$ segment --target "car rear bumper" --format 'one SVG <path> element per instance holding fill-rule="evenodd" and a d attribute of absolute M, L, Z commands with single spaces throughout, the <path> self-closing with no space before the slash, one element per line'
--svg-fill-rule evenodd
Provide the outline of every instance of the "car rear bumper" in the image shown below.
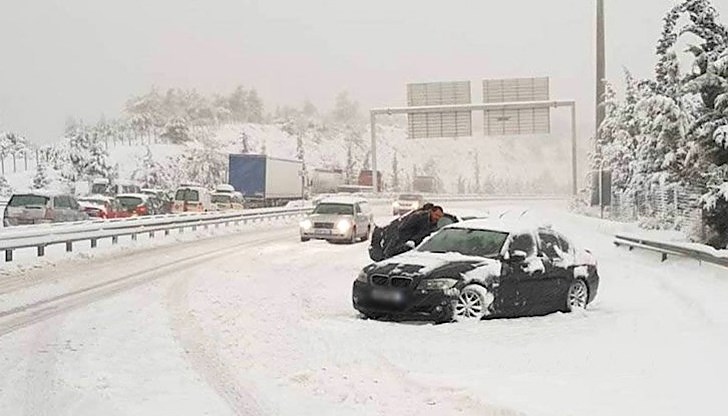
<path fill-rule="evenodd" d="M 382 301 L 373 298 L 372 293 L 377 288 L 367 283 L 355 281 L 352 290 L 352 301 L 354 309 L 368 316 L 383 316 L 401 319 L 430 320 L 440 322 L 452 320 L 454 299 L 442 291 L 430 291 L 424 292 L 413 290 L 404 291 L 402 301 L 398 302 Z"/>
<path fill-rule="evenodd" d="M 342 233 L 335 229 L 333 230 L 327 230 L 331 234 L 322 234 L 321 232 L 311 231 L 300 231 L 301 238 L 306 239 L 315 239 L 319 240 L 336 241 L 347 241 L 351 240 L 353 231 L 349 231 L 345 233 Z"/>

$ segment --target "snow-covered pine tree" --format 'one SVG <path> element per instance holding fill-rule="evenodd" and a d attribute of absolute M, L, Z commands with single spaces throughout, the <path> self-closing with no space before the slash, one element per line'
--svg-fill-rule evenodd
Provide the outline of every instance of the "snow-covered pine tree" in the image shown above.
<path fill-rule="evenodd" d="M 36 172 L 33 178 L 32 188 L 37 190 L 44 189 L 48 189 L 52 182 L 50 177 L 48 175 L 46 163 L 43 161 L 38 161 L 36 168 Z"/>
<path fill-rule="evenodd" d="M 164 130 L 160 137 L 167 139 L 170 143 L 177 144 L 182 144 L 191 140 L 191 133 L 187 121 L 181 117 L 174 117 L 165 125 Z"/>
<path fill-rule="evenodd" d="M 102 143 L 96 135 L 90 137 L 89 146 L 89 156 L 85 171 L 83 172 L 85 177 L 90 178 L 106 178 L 113 179 L 115 171 L 113 167 L 108 160 L 109 156 L 104 143 Z"/>
<path fill-rule="evenodd" d="M 4 176 L 0 176 L 0 196 L 4 197 L 8 197 L 12 195 L 13 191 L 12 187 Z"/>
<path fill-rule="evenodd" d="M 248 93 L 246 98 L 248 113 L 247 121 L 254 123 L 263 123 L 263 103 L 256 90 L 252 88 Z"/>

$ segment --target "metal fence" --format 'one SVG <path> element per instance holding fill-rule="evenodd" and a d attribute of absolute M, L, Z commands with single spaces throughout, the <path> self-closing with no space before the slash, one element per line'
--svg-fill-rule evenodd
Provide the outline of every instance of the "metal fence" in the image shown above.
<path fill-rule="evenodd" d="M 636 192 L 616 191 L 612 193 L 611 204 L 605 211 L 605 216 L 610 219 L 622 221 L 638 221 L 644 228 L 661 229 L 669 229 L 680 230 L 697 239 L 702 239 L 703 229 L 702 211 L 699 203 L 701 195 L 706 191 L 698 187 L 672 186 L 654 187 Z"/>

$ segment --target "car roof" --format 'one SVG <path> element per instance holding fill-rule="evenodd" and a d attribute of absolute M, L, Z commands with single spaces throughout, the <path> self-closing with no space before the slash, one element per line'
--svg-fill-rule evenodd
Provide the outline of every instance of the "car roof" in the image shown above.
<path fill-rule="evenodd" d="M 475 219 L 449 225 L 445 228 L 453 228 L 470 229 L 492 231 L 502 232 L 511 234 L 514 233 L 529 232 L 544 228 L 550 228 L 550 226 L 544 223 L 528 220 L 515 221 L 511 220 L 491 219 Z"/>
<path fill-rule="evenodd" d="M 147 199 L 151 196 L 146 194 L 132 193 L 126 193 L 124 194 L 120 194 L 116 196 L 117 198 L 126 197 L 131 197 L 143 199 Z"/>
<path fill-rule="evenodd" d="M 114 199 L 113 197 L 105 196 L 107 195 L 96 194 L 92 194 L 90 195 L 83 196 L 76 198 L 79 200 L 99 200 L 110 201 Z"/>
<path fill-rule="evenodd" d="M 20 196 L 40 196 L 44 197 L 67 196 L 71 196 L 71 193 L 56 192 L 44 190 L 33 190 L 35 191 L 19 192 L 14 193 L 11 197 Z"/>
<path fill-rule="evenodd" d="M 355 204 L 364 202 L 368 201 L 364 198 L 353 196 L 349 197 L 343 196 L 337 196 L 335 197 L 325 198 L 318 203 L 323 204 L 329 203 L 334 204 Z"/>

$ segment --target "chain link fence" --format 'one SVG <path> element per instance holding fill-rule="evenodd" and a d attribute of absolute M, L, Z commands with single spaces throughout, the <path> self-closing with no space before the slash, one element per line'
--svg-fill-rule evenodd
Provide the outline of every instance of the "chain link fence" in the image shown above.
<path fill-rule="evenodd" d="M 654 229 L 666 229 L 682 231 L 693 239 L 700 241 L 704 240 L 705 234 L 700 198 L 707 191 L 699 187 L 670 185 L 672 186 L 656 186 L 635 192 L 617 191 L 612 191 L 611 205 L 605 209 L 605 217 L 613 220 L 624 221 L 637 221 L 643 228 Z"/>

